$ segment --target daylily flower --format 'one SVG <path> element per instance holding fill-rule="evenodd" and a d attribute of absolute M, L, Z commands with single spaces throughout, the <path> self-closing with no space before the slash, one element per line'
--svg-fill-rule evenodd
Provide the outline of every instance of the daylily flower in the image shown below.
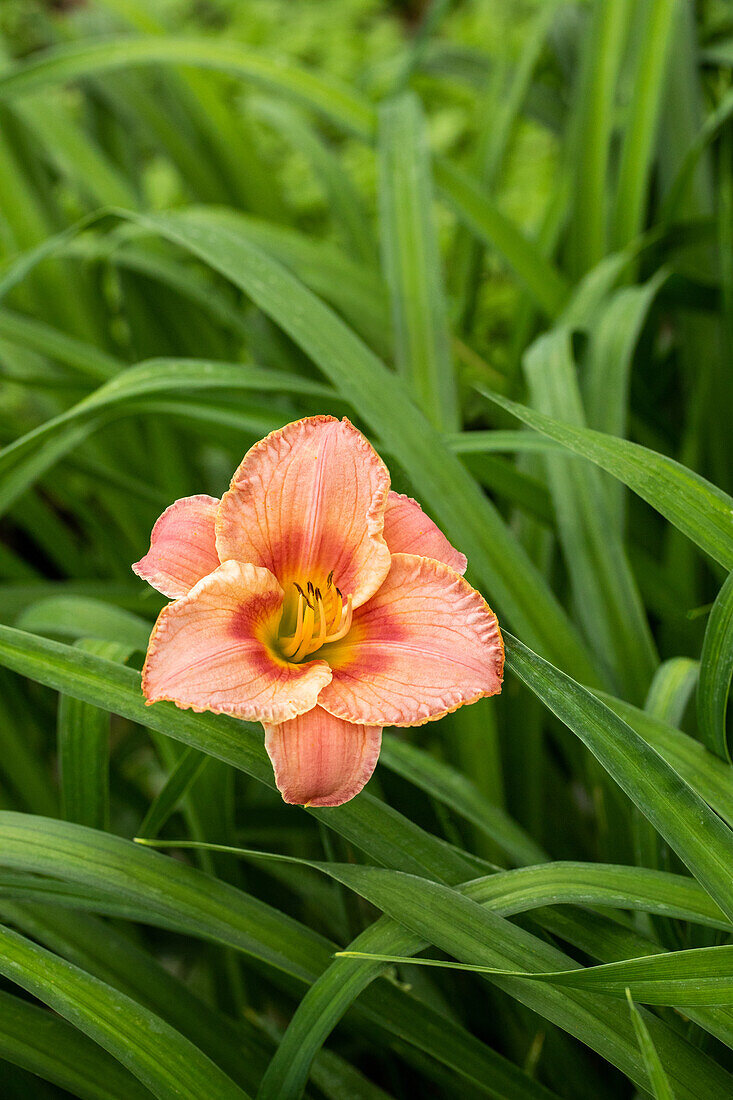
<path fill-rule="evenodd" d="M 154 524 L 149 551 L 132 569 L 172 601 L 161 613 L 151 635 L 141 683 L 148 702 L 171 700 L 182 708 L 223 713 L 262 723 L 277 785 L 286 803 L 336 807 L 354 797 L 371 777 L 379 754 L 383 726 L 418 726 L 501 689 L 504 651 L 497 619 L 482 597 L 462 577 L 467 563 L 415 501 L 391 491 L 388 470 L 366 439 L 347 421 L 317 415 L 291 424 L 267 436 L 247 453 L 222 499 L 199 495 L 175 501 Z"/>

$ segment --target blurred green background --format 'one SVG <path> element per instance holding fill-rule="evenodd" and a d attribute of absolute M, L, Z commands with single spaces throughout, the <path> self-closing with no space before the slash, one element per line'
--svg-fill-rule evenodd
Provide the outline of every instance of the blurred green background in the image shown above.
<path fill-rule="evenodd" d="M 606 989 L 587 991 L 396 964 L 379 979 L 331 956 L 365 931 L 372 952 L 445 956 L 511 969 L 556 970 L 728 943 L 733 803 L 726 709 L 733 641 L 733 433 L 733 6 L 726 0 L 72 0 L 0 0 L 0 974 L 0 1092 L 6 1097 L 299 1096 L 342 1098 L 494 1096 L 503 1100 L 732 1097 L 730 989 L 717 1007 L 685 999 L 669 974 L 655 1002 L 639 975 L 627 977 L 640 1014 Z M 504 693 L 416 730 L 386 732 L 382 760 L 366 792 L 339 810 L 307 812 L 279 801 L 257 725 L 142 705 L 137 674 L 161 599 L 130 574 L 161 511 L 178 496 L 223 492 L 247 447 L 279 425 L 319 411 L 350 416 L 386 458 L 396 489 L 414 494 L 469 559 L 469 575 L 511 632 L 548 664 L 512 643 Z M 163 857 L 131 844 L 137 834 L 214 842 L 414 876 L 347 888 L 306 867 L 194 850 Z M 481 876 L 465 926 L 457 884 Z M 387 936 L 382 911 L 403 920 L 402 940 Z M 172 1030 L 146 1048 L 161 1020 Z"/>

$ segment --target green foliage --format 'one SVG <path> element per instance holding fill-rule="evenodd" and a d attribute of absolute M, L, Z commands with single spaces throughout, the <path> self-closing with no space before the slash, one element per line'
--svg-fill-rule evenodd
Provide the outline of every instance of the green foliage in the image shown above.
<path fill-rule="evenodd" d="M 731 184 L 733 17 L 726 3 L 679 0 L 466 0 L 401 3 L 378 0 L 5 0 L 0 7 L 0 1072 L 7 1094 L 110 1100 L 155 1096 L 294 1098 L 491 1097 L 501 1100 L 613 1100 L 639 1093 L 690 1100 L 733 1095 L 733 776 L 728 708 L 733 660 L 733 273 Z M 269 430 L 318 412 L 350 416 L 386 458 L 397 489 L 415 496 L 469 559 L 469 577 L 498 613 L 506 638 L 507 672 L 503 694 L 412 731 L 386 731 L 379 767 L 367 790 L 337 810 L 288 807 L 278 797 L 260 725 L 144 702 L 139 670 L 161 598 L 131 575 L 157 517 L 177 496 L 222 492 L 246 449 Z"/>

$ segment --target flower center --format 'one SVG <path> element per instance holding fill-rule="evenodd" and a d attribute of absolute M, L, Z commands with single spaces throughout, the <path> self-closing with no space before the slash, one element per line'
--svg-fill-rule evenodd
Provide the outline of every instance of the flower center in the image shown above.
<path fill-rule="evenodd" d="M 292 634 L 279 635 L 279 647 L 281 655 L 290 662 L 300 662 L 326 644 L 340 640 L 348 633 L 352 622 L 352 596 L 345 597 L 333 582 L 333 571 L 328 576 L 324 592 L 308 581 L 305 589 L 295 582 L 293 586 L 297 595 L 297 605 L 295 613 L 295 626 Z M 280 629 L 283 629 L 284 614 Z"/>

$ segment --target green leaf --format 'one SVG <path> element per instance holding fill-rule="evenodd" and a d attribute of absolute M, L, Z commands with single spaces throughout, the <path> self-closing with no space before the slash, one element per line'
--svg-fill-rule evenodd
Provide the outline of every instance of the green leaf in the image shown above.
<path fill-rule="evenodd" d="M 40 353 L 73 368 L 83 376 L 98 382 L 106 380 L 125 366 L 123 362 L 94 346 L 71 336 L 49 325 L 44 321 L 3 308 L 0 312 L 0 337 Z"/>
<path fill-rule="evenodd" d="M 693 878 L 647 868 L 608 864 L 559 861 L 508 870 L 499 870 L 455 887 L 501 916 L 512 916 L 553 905 L 580 905 L 633 910 L 661 915 L 673 916 L 727 932 L 733 925 L 720 908 Z M 200 850 L 230 852 L 243 858 L 295 864 L 313 868 L 328 875 L 342 872 L 342 866 L 278 853 L 239 848 L 199 841 L 150 839 L 138 837 L 136 843 L 154 848 L 189 848 Z"/>
<path fill-rule="evenodd" d="M 478 184 L 470 177 L 446 161 L 438 161 L 435 166 L 434 175 L 436 186 L 460 219 L 479 240 L 497 249 L 527 288 L 537 304 L 548 317 L 556 317 L 561 311 L 566 301 L 569 289 L 562 276 L 535 245 L 493 204 L 489 202 Z"/>
<path fill-rule="evenodd" d="M 293 978 L 298 984 L 313 982 L 328 965 L 334 945 L 298 922 L 250 896 L 195 869 L 114 836 L 62 822 L 10 813 L 0 813 L 0 865 L 34 872 L 29 894 L 16 882 L 19 896 L 43 898 L 149 923 L 230 946 L 267 963 L 274 981 L 281 970 L 289 977 L 285 987 L 291 991 Z M 387 983 L 363 997 L 356 1011 L 360 1025 L 386 1029 L 384 1035 L 397 1036 L 444 1062 L 460 1075 L 478 1083 L 489 1096 L 503 1095 L 494 1091 L 491 1081 L 522 1080 L 521 1072 L 436 1011 Z M 53 876 L 48 893 L 38 889 L 38 875 Z M 58 880 L 76 885 L 76 890 L 57 890 Z M 538 1095 L 529 1085 L 525 1100 L 538 1100 Z"/>
<path fill-rule="evenodd" d="M 381 908 L 414 935 L 395 930 L 393 940 L 418 951 L 414 936 L 426 939 L 476 970 L 479 965 L 499 987 L 585 1041 L 603 1042 L 605 1056 L 612 1059 L 634 1080 L 643 1084 L 646 1078 L 626 1014 L 603 1007 L 577 989 L 563 988 L 561 1000 L 555 999 L 559 992 L 549 983 L 567 979 L 567 956 L 478 905 L 473 897 L 477 884 L 470 883 L 456 890 L 434 882 L 382 868 L 310 861 L 299 861 L 323 871 Z M 295 1092 L 303 1066 L 303 1051 L 295 1064 L 293 1044 L 283 1042 L 265 1077 L 257 1097 L 261 1100 Z M 677 1051 L 672 1064 L 683 1094 L 701 1095 L 700 1082 L 687 1078 L 682 1051 Z M 389 938 L 388 926 L 379 921 L 358 939 L 369 941 L 376 934 Z M 206 846 L 265 859 L 282 858 L 269 853 L 253 853 L 218 845 Z M 540 967 L 551 960 L 560 968 L 551 975 Z M 383 952 L 412 963 L 404 951 Z M 668 1038 L 664 1030 L 655 1028 L 655 1036 L 661 1044 Z M 597 1012 L 602 1012 L 605 1026 L 599 1030 L 595 1021 Z M 302 1003 L 299 1014 L 308 1001 L 313 1001 L 315 987 Z M 643 965 L 656 963 L 656 958 L 639 960 Z M 710 1061 L 709 1071 L 714 1074 L 720 1069 Z M 511 974 L 505 967 L 508 960 L 513 960 Z M 586 974 L 602 967 L 580 971 Z M 359 950 L 360 955 L 373 954 Z"/>
<path fill-rule="evenodd" d="M 255 744 L 244 723 L 217 716 L 191 714 L 164 704 L 146 708 L 139 690 L 139 678 L 130 670 L 54 642 L 34 638 L 3 627 L 0 660 L 19 671 L 66 692 L 72 691 L 88 700 L 161 730 L 231 762 L 266 783 L 272 784 L 271 774 L 259 736 Z M 364 795 L 336 811 L 310 811 L 377 858 L 387 862 L 397 859 L 400 865 L 420 872 L 424 865 L 432 876 L 442 861 L 445 873 L 455 875 L 460 866 L 465 865 L 464 878 L 474 873 L 470 863 L 444 850 L 437 841 L 429 845 L 427 836 L 383 805 Z M 42 846 L 34 855 L 33 870 L 60 875 L 58 856 L 49 859 L 48 829 L 59 830 L 61 824 L 44 821 Z M 166 926 L 181 927 L 184 912 L 180 898 L 164 910 Z M 560 1015 L 564 1026 L 586 1028 L 577 1020 L 574 1007 L 565 1004 Z M 287 958 L 292 953 L 292 931 L 279 941 L 278 951 Z M 312 967 L 313 949 L 311 940 L 301 953 L 299 966 Z M 602 1032 L 589 1041 L 606 1049 L 608 1020 L 605 1013 Z M 612 1056 L 626 1065 L 626 1046 L 617 1047 L 612 1040 Z M 309 1065 L 314 1049 L 309 1047 L 297 1064 L 302 1072 Z M 0 853 L 6 867 L 11 855 L 7 832 Z M 116 838 L 94 833 L 97 845 L 117 843 Z M 101 864 L 105 875 L 111 874 L 111 854 L 106 854 Z M 129 853 L 123 856 L 125 873 L 132 867 Z M 335 999 L 331 1010 L 339 1016 L 341 1000 Z M 176 865 L 176 876 L 195 872 Z M 428 1035 L 425 1024 L 416 1025 L 417 1034 Z M 542 1010 L 556 1015 L 540 996 Z M 435 1034 L 428 1041 L 437 1054 Z M 385 1015 L 384 996 L 380 994 L 381 1013 Z M 273 930 L 269 919 L 267 936 L 271 941 Z M 205 893 L 213 905 L 212 886 Z M 524 955 L 526 942 L 516 949 Z M 22 866 L 30 868 L 26 854 Z M 391 820 L 400 821 L 396 832 Z M 456 1059 L 439 1055 L 453 1064 Z M 88 841 L 80 847 L 88 851 Z M 100 867 L 98 856 L 93 866 Z M 156 924 L 162 917 L 156 913 Z"/>
<path fill-rule="evenodd" d="M 656 296 L 669 278 L 669 272 L 662 268 L 642 286 L 624 287 L 613 294 L 589 334 L 590 341 L 587 354 L 584 385 L 584 397 L 589 427 L 613 435 L 622 436 L 626 434 L 629 399 L 629 387 L 634 354 L 644 325 Z"/>
<path fill-rule="evenodd" d="M 709 749 L 722 759 L 731 762 L 726 726 L 727 705 L 733 671 L 733 573 L 731 573 L 721 588 L 709 616 L 702 649 L 697 697 L 697 710 L 700 738 Z"/>
<path fill-rule="evenodd" d="M 670 1084 L 643 1018 L 634 1004 L 630 991 L 627 988 L 626 992 L 632 1020 L 642 1054 L 644 1058 L 650 1082 L 655 1100 L 674 1100 L 674 1095 Z"/>
<path fill-rule="evenodd" d="M 591 9 L 586 47 L 581 51 L 582 69 L 576 90 L 574 148 L 574 188 L 573 219 L 570 237 L 575 270 L 582 273 L 593 267 L 606 255 L 608 232 L 608 169 L 615 126 L 615 105 L 618 78 L 622 63 L 631 12 L 630 0 L 618 0 L 611 4 L 596 4 Z"/>
<path fill-rule="evenodd" d="M 0 990 L 0 1057 L 66 1090 L 81 1100 L 149 1100 L 150 1093 L 116 1061 L 92 1041 L 54 1013 L 40 1008 L 19 997 Z"/>
<path fill-rule="evenodd" d="M 146 1008 L 102 982 L 4 927 L 0 926 L 0 973 L 44 1002 L 110 1053 L 161 1100 L 186 1097 L 195 1100 L 207 1095 L 214 1100 L 240 1100 L 247 1095 L 192 1043 Z"/>
<path fill-rule="evenodd" d="M 374 129 L 374 114 L 371 108 L 338 82 L 312 74 L 305 69 L 266 58 L 259 52 L 250 52 L 234 42 L 192 37 L 177 38 L 173 35 L 139 37 L 129 36 L 74 42 L 58 47 L 39 58 L 14 67 L 0 76 L 0 98 L 14 98 L 41 88 L 95 74 L 154 62 L 186 65 L 226 72 L 268 89 L 275 89 L 304 104 L 359 136 L 368 137 Z"/>
<path fill-rule="evenodd" d="M 659 666 L 650 687 L 645 703 L 645 709 L 657 717 L 675 727 L 679 727 L 689 700 L 698 678 L 698 662 L 681 657 L 669 659 Z"/>
<path fill-rule="evenodd" d="M 728 569 L 733 568 L 733 499 L 708 481 L 674 460 L 634 443 L 588 429 L 571 426 L 479 387 L 480 392 L 530 426 L 612 474 L 635 492 L 714 559 Z"/>
<path fill-rule="evenodd" d="M 613 237 L 616 247 L 624 247 L 642 230 L 660 114 L 668 68 L 672 64 L 671 49 L 677 0 L 643 0 L 637 5 L 634 32 L 634 68 L 621 146 L 620 162 L 613 219 Z"/>
<path fill-rule="evenodd" d="M 380 756 L 380 763 L 418 786 L 473 824 L 495 843 L 514 862 L 519 864 L 540 861 L 545 858 L 545 852 L 507 814 L 484 798 L 468 778 L 453 768 L 429 755 L 415 746 L 389 735 L 385 735 Z"/>
<path fill-rule="evenodd" d="M 599 698 L 633 728 L 645 742 L 653 748 L 681 775 L 690 786 L 697 790 L 708 803 L 733 828 L 733 770 L 730 765 L 711 753 L 699 742 L 652 714 L 599 691 Z"/>
<path fill-rule="evenodd" d="M 733 857 L 733 833 L 683 779 L 623 721 L 587 690 L 534 654 L 514 638 L 504 635 L 508 666 L 568 728 L 574 732 L 663 837 L 728 916 L 733 916 L 733 893 L 730 887 L 730 868 Z"/>
<path fill-rule="evenodd" d="M 152 626 L 137 615 L 118 607 L 113 606 L 101 599 L 69 594 L 44 597 L 32 603 L 21 612 L 16 621 L 18 627 L 35 633 L 74 638 L 93 638 L 109 642 L 115 642 L 131 650 L 146 651 Z"/>
<path fill-rule="evenodd" d="M 458 429 L 458 404 L 452 359 L 447 311 L 433 209 L 433 192 L 427 131 L 420 101 L 410 92 L 383 103 L 380 109 L 378 137 L 380 217 L 381 241 L 384 272 L 391 296 L 395 336 L 395 360 L 397 368 L 426 416 L 436 428 L 448 431 Z"/>
<path fill-rule="evenodd" d="M 542 973 L 527 973 L 521 970 L 508 971 L 469 962 L 453 962 L 445 960 L 388 955 L 377 955 L 347 951 L 338 953 L 339 957 L 358 958 L 387 963 L 409 963 L 442 968 L 466 970 L 497 977 L 524 978 L 577 989 L 596 990 L 606 995 L 623 998 L 629 988 L 640 1002 L 651 1004 L 685 1006 L 724 1005 L 733 1003 L 733 956 L 730 945 L 673 952 L 582 968 Z"/>
<path fill-rule="evenodd" d="M 632 572 L 628 563 L 618 528 L 612 521 L 601 473 L 567 456 L 553 455 L 545 457 L 566 566 L 570 576 L 577 613 L 601 667 L 605 664 L 624 695 L 638 701 L 644 698 L 658 660 L 650 630 Z M 584 429 L 585 418 L 572 355 L 570 331 L 557 329 L 536 341 L 525 357 L 525 368 L 533 404 L 542 413 L 556 415 L 573 428 Z"/>
<path fill-rule="evenodd" d="M 94 828 L 107 829 L 109 824 L 109 762 L 110 718 L 107 712 L 70 696 L 61 696 L 58 709 L 57 733 L 63 816 L 68 820 Z M 117 642 L 108 642 L 95 639 L 83 639 L 76 644 L 80 649 L 111 661 L 125 661 L 130 654 L 130 648 Z"/>
<path fill-rule="evenodd" d="M 253 1025 L 242 1019 L 236 1024 L 204 1002 L 145 949 L 134 942 L 131 936 L 108 921 L 57 905 L 26 904 L 1 899 L 0 907 L 3 920 L 63 958 L 148 1008 L 187 1037 L 247 1091 L 256 1090 L 272 1049 L 265 1036 Z"/>
<path fill-rule="evenodd" d="M 183 752 L 176 765 L 170 773 L 163 787 L 150 805 L 138 830 L 138 838 L 154 838 L 176 809 L 200 774 L 210 758 L 190 747 Z"/>

